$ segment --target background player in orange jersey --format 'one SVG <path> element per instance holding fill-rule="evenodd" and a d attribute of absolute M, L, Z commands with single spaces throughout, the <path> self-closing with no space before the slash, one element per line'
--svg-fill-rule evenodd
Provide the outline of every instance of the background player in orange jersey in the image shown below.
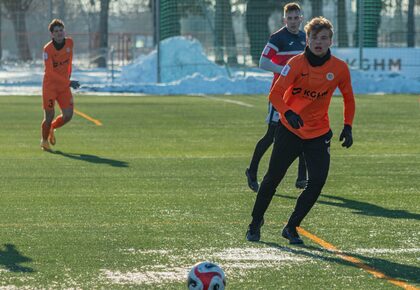
<path fill-rule="evenodd" d="M 308 173 L 308 184 L 298 198 L 295 208 L 282 232 L 282 236 L 292 244 L 303 244 L 296 230 L 315 203 L 327 179 L 330 161 L 330 146 L 332 135 L 328 115 L 328 110 L 333 93 L 338 86 L 343 96 L 344 102 L 344 127 L 339 138 L 343 147 L 349 148 L 353 144 L 352 131 L 352 126 L 355 110 L 355 103 L 348 66 L 345 62 L 331 55 L 330 48 L 332 43 L 333 29 L 331 22 L 321 16 L 311 20 L 305 27 L 307 39 L 307 46 L 304 52 L 292 58 L 283 69 L 278 79 L 270 92 L 269 100 L 281 115 L 279 126 L 277 130 L 268 170 L 261 184 L 252 213 L 252 221 L 248 228 L 246 238 L 250 241 L 258 241 L 260 237 L 260 229 L 264 222 L 264 215 L 278 186 L 292 162 L 303 152 L 305 157 Z"/>
<path fill-rule="evenodd" d="M 56 142 L 54 132 L 58 128 L 70 121 L 73 115 L 73 97 L 70 88 L 77 89 L 80 85 L 78 81 L 70 80 L 72 68 L 73 46 L 73 39 L 65 37 L 64 24 L 60 19 L 54 19 L 48 27 L 51 34 L 52 40 L 44 46 L 43 54 L 45 69 L 42 92 L 43 100 L 44 118 L 41 126 L 42 130 L 41 149 L 50 151 L 50 144 L 54 146 Z M 56 100 L 59 105 L 62 113 L 53 121 L 55 114 L 54 108 Z"/>
<path fill-rule="evenodd" d="M 303 19 L 302 12 L 300 6 L 296 3 L 289 3 L 284 6 L 284 20 L 285 26 L 272 34 L 262 53 L 260 60 L 259 67 L 263 69 L 274 73 L 272 88 L 278 78 L 283 67 L 289 59 L 303 51 L 306 44 L 306 40 L 305 33 L 299 29 Z M 267 150 L 274 141 L 275 131 L 278 128 L 279 114 L 269 101 L 268 106 L 268 114 L 266 120 L 268 127 L 266 133 L 257 143 L 249 166 L 245 172 L 247 177 L 248 185 L 253 191 L 257 192 L 259 187 L 257 179 L 257 173 L 260 161 Z M 295 186 L 302 189 L 306 186 L 307 180 L 307 172 L 303 153 L 299 157 L 298 175 Z"/>

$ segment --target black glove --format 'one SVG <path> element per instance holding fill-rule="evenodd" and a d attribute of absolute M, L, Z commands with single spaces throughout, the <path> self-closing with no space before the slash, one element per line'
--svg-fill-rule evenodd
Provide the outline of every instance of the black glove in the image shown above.
<path fill-rule="evenodd" d="M 80 83 L 78 81 L 72 80 L 70 82 L 70 87 L 74 89 L 78 89 L 80 87 Z"/>
<path fill-rule="evenodd" d="M 304 125 L 303 121 L 300 116 L 291 110 L 289 110 L 285 112 L 284 116 L 292 128 L 297 129 L 298 129 Z"/>
<path fill-rule="evenodd" d="M 340 135 L 339 140 L 341 141 L 345 140 L 344 141 L 342 144 L 342 146 L 348 148 L 352 146 L 353 142 L 352 132 L 352 128 L 351 126 L 346 124 L 343 129 Z"/>

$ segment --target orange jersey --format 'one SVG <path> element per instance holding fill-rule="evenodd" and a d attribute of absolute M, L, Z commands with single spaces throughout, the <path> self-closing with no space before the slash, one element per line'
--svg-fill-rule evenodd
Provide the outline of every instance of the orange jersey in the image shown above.
<path fill-rule="evenodd" d="M 68 88 L 70 84 L 70 77 L 72 69 L 73 47 L 73 40 L 70 38 L 65 38 L 65 43 L 64 47 L 59 50 L 56 49 L 52 41 L 48 42 L 44 47 L 43 53 L 45 68 L 45 73 L 43 83 L 44 88 L 49 87 L 47 88 L 61 89 Z"/>
<path fill-rule="evenodd" d="M 355 112 L 355 102 L 351 82 L 350 73 L 347 64 L 343 61 L 333 56 L 321 66 L 314 67 L 310 65 L 305 55 L 302 53 L 292 58 L 283 69 L 279 78 L 271 90 L 269 96 L 269 100 L 281 115 L 281 122 L 291 132 L 303 139 L 310 139 L 315 138 L 327 133 L 330 129 L 328 111 L 332 95 L 338 86 L 343 96 L 344 102 L 344 124 L 352 125 Z M 283 114 L 290 109 L 301 116 L 305 125 L 298 129 L 293 129 L 288 123 Z"/>

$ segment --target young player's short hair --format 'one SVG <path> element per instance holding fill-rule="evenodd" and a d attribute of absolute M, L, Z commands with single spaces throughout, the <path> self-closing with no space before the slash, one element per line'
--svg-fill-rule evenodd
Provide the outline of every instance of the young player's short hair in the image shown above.
<path fill-rule="evenodd" d="M 293 2 L 286 4 L 284 7 L 284 14 L 285 16 L 287 12 L 288 13 L 292 11 L 296 11 L 300 12 L 301 10 L 301 8 L 299 4 L 294 2 Z"/>
<path fill-rule="evenodd" d="M 51 33 L 53 32 L 53 31 L 56 26 L 64 28 L 64 22 L 60 19 L 53 19 L 49 25 L 48 28 Z"/>
<path fill-rule="evenodd" d="M 329 31 L 329 35 L 331 39 L 333 35 L 333 26 L 331 22 L 327 19 L 321 16 L 312 19 L 305 25 L 304 29 L 308 38 L 310 38 L 309 37 L 311 33 L 315 35 L 319 33 L 321 30 L 326 29 Z"/>

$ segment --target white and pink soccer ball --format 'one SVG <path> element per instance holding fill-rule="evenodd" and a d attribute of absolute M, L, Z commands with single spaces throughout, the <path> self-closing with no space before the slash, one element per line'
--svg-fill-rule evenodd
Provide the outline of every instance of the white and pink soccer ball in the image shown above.
<path fill-rule="evenodd" d="M 224 290 L 226 285 L 226 280 L 225 275 L 222 269 L 217 265 L 211 262 L 205 261 L 206 262 L 201 262 L 194 265 L 190 271 L 188 275 L 187 285 L 189 290 Z"/>

